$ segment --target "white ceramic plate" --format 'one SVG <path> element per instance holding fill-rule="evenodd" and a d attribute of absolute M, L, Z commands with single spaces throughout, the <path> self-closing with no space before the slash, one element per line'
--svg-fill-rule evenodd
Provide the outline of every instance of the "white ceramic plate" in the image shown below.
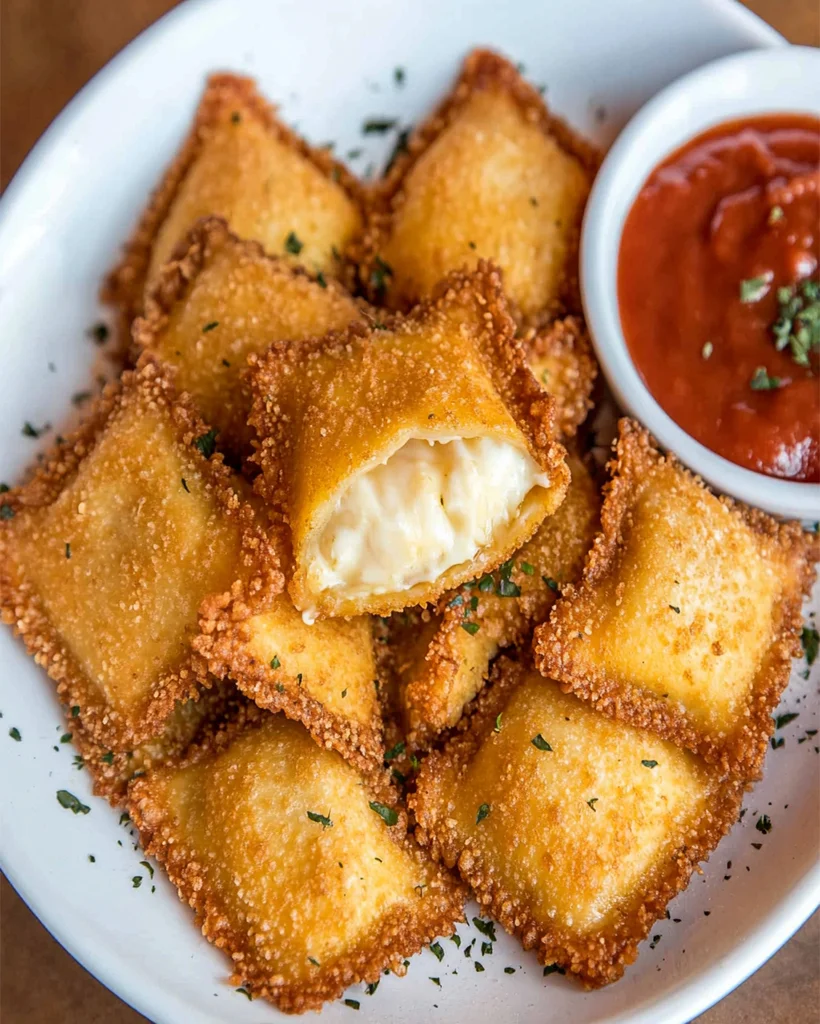
<path fill-rule="evenodd" d="M 359 127 L 368 115 L 398 116 L 403 123 L 416 121 L 445 90 L 465 52 L 475 44 L 492 44 L 524 63 L 532 80 L 548 84 L 547 100 L 582 130 L 607 145 L 634 111 L 673 78 L 722 54 L 783 41 L 739 6 L 713 0 L 588 0 L 499 3 L 494 0 L 335 3 L 331 0 L 200 0 L 178 8 L 129 47 L 79 95 L 38 145 L 0 203 L 0 480 L 14 481 L 43 444 L 21 434 L 23 424 L 63 423 L 71 413 L 71 394 L 87 388 L 97 351 L 84 332 L 99 316 L 97 286 L 187 126 L 207 72 L 218 67 L 248 71 L 283 105 L 284 115 L 315 141 L 336 140 L 337 153 L 364 146 L 358 170 L 387 153 L 394 140 L 363 138 Z M 783 943 L 816 906 L 820 875 L 816 861 L 820 830 L 816 793 L 817 737 L 797 742 L 818 724 L 817 684 L 796 677 L 782 705 L 801 714 L 781 732 L 787 744 L 770 755 L 765 780 L 746 801 L 748 812 L 688 891 L 672 905 L 672 917 L 652 930 L 660 939 L 614 987 L 588 994 L 557 975 L 544 979 L 535 957 L 501 934 L 482 974 L 447 940 L 442 964 L 427 950 L 414 959 L 406 979 L 384 978 L 374 997 L 355 990 L 347 994 L 361 1001 L 360 1018 L 385 1024 L 506 1022 L 673 1024 L 690 1019 L 734 987 Z M 250 1003 L 225 984 L 228 963 L 194 929 L 190 915 L 159 871 L 151 883 L 128 829 L 102 801 L 91 797 L 86 774 L 72 767 L 72 747 L 58 742 L 64 728 L 51 685 L 5 628 L 0 631 L 0 790 L 2 863 L 10 880 L 52 933 L 99 979 L 158 1024 L 263 1024 L 279 1015 L 263 1002 Z M 92 807 L 88 815 L 73 815 L 54 796 L 65 787 Z M 355 1020 L 349 1007 L 336 1003 L 322 1012 L 328 1022 Z M 767 837 L 754 829 L 759 812 L 774 822 Z M 392 74 L 398 65 L 407 69 L 405 86 L 397 88 Z M 20 729 L 20 743 L 8 737 L 9 728 Z"/>

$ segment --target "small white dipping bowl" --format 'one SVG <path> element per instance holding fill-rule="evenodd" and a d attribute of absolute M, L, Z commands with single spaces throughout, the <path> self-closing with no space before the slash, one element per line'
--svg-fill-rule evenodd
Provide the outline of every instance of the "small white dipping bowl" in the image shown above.
<path fill-rule="evenodd" d="M 798 112 L 820 115 L 820 50 L 807 47 L 780 47 L 748 51 L 715 61 L 677 80 L 657 95 L 634 116 L 609 151 L 594 184 L 583 223 L 581 249 L 581 281 L 584 307 L 599 361 L 619 405 L 646 425 L 664 448 L 671 451 L 719 491 L 775 514 L 807 520 L 820 520 L 820 484 L 783 480 L 743 468 L 716 454 L 690 436 L 659 405 L 642 380 L 630 356 L 620 322 L 617 289 L 618 258 L 624 221 L 637 195 L 650 173 L 663 159 L 687 141 L 719 123 L 758 114 Z"/>

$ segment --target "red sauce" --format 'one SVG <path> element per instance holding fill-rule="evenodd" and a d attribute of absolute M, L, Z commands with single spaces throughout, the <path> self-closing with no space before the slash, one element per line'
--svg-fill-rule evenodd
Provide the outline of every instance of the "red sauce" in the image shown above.
<path fill-rule="evenodd" d="M 791 285 L 800 305 L 812 305 L 820 258 L 820 119 L 807 115 L 766 115 L 723 124 L 691 140 L 657 167 L 647 179 L 626 219 L 619 253 L 618 292 L 621 322 L 631 356 L 646 385 L 662 407 L 691 436 L 734 463 L 769 475 L 804 481 L 820 481 L 820 324 L 808 330 L 804 320 L 781 322 L 779 329 L 792 337 L 779 352 L 773 327 L 789 294 L 780 290 Z"/>

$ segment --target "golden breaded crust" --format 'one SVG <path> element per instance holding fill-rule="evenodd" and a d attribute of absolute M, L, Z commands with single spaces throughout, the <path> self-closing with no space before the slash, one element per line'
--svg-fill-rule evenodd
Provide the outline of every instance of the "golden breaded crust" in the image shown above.
<path fill-rule="evenodd" d="M 403 310 L 430 294 L 436 281 L 451 271 L 474 264 L 477 258 L 493 259 L 502 267 L 508 296 L 517 316 L 540 321 L 564 308 L 579 309 L 577 282 L 577 242 L 581 213 L 600 158 L 599 152 L 548 111 L 539 93 L 523 79 L 513 64 L 491 51 L 479 49 L 468 55 L 453 90 L 428 120 L 413 132 L 404 153 L 393 163 L 369 204 L 367 224 L 358 255 L 361 284 L 374 302 Z"/>
<path fill-rule="evenodd" d="M 403 673 L 402 702 L 409 743 L 416 748 L 428 746 L 436 733 L 457 723 L 465 706 L 477 695 L 489 673 L 490 662 L 501 649 L 526 642 L 536 624 L 543 622 L 557 599 L 560 586 L 574 581 L 579 576 L 599 523 L 600 497 L 594 481 L 582 460 L 570 452 L 567 463 L 572 477 L 566 498 L 555 514 L 547 518 L 528 542 L 498 571 L 442 600 L 435 630 L 423 649 L 419 649 L 419 638 L 428 639 L 423 631 L 413 630 L 414 653 Z"/>
<path fill-rule="evenodd" d="M 453 273 L 442 283 L 437 297 L 419 305 L 409 316 L 396 315 L 367 329 L 355 322 L 346 331 L 297 342 L 275 342 L 263 357 L 250 356 L 249 383 L 254 398 L 250 421 L 258 437 L 254 459 L 263 470 L 255 485 L 264 498 L 285 516 L 292 531 L 295 568 L 289 589 L 300 611 L 313 604 L 319 616 L 352 616 L 368 612 L 378 614 L 434 600 L 445 591 L 494 568 L 526 541 L 545 517 L 561 505 L 569 479 L 562 446 L 555 441 L 554 400 L 534 380 L 506 307 L 498 270 L 483 260 L 472 274 Z M 471 560 L 450 568 L 432 583 L 421 582 L 404 591 L 357 598 L 310 592 L 303 556 L 334 496 L 362 469 L 388 457 L 412 437 L 450 439 L 454 436 L 493 436 L 526 450 L 549 479 L 548 488 L 535 487 L 524 500 L 516 520 L 498 531 L 494 540 Z"/>
<path fill-rule="evenodd" d="M 326 150 L 315 149 L 288 128 L 277 116 L 274 108 L 257 91 L 252 78 L 222 73 L 210 75 L 189 135 L 153 193 L 118 264 L 109 275 L 102 290 L 103 301 L 115 304 L 121 313 L 123 338 L 127 336 L 131 320 L 142 312 L 145 287 L 151 275 L 166 261 L 177 242 L 198 217 L 214 214 L 226 217 L 238 234 L 259 240 L 271 254 L 281 252 L 289 230 L 298 232 L 302 222 L 314 222 L 322 196 L 318 187 L 323 178 L 332 184 L 331 194 L 339 190 L 332 218 L 338 220 L 337 257 L 328 252 L 313 252 L 307 237 L 299 239 L 306 245 L 301 261 L 310 260 L 310 268 L 334 276 L 350 277 L 343 251 L 359 229 L 361 218 L 362 189 L 355 177 Z M 225 124 L 243 131 L 245 120 L 269 138 L 270 145 L 289 152 L 304 165 L 306 178 L 309 166 L 319 173 L 315 177 L 313 203 L 306 193 L 288 197 L 284 182 L 276 182 L 281 194 L 266 196 L 270 205 L 275 199 L 288 210 L 289 222 L 276 231 L 276 225 L 260 220 L 256 223 L 263 231 L 253 231 L 254 211 L 249 208 L 235 221 L 243 199 L 271 188 L 260 167 L 251 193 L 251 181 L 242 180 L 242 167 L 237 167 L 237 196 L 202 195 L 202 208 L 196 208 L 193 196 L 180 224 L 167 223 L 190 173 L 205 148 Z M 250 138 L 241 152 L 249 162 L 247 173 L 256 176 L 249 157 L 259 147 L 261 138 Z M 209 172 L 197 188 L 207 187 L 207 179 L 219 177 Z"/>
<path fill-rule="evenodd" d="M 404 960 L 441 934 L 450 934 L 463 916 L 464 890 L 444 871 L 433 864 L 406 832 L 406 816 L 383 777 L 367 782 L 336 753 L 318 747 L 299 723 L 255 710 L 177 763 L 133 781 L 129 790 L 129 810 L 147 854 L 156 856 L 195 914 L 205 936 L 233 960 L 231 984 L 242 984 L 255 996 L 267 998 L 284 1012 L 304 1012 L 339 996 L 350 983 L 377 981 L 385 969 L 404 974 Z M 396 820 L 391 826 L 369 805 L 371 800 Z"/>
<path fill-rule="evenodd" d="M 177 387 L 191 395 L 204 419 L 219 430 L 219 446 L 241 457 L 249 454 L 253 435 L 247 424 L 250 402 L 240 381 L 249 353 L 265 351 L 273 340 L 296 339 L 346 327 L 352 320 L 363 319 L 360 306 L 337 281 L 314 276 L 285 259 L 267 256 L 259 242 L 240 240 L 221 218 L 202 218 L 179 244 L 168 263 L 162 268 L 146 298 L 144 317 L 136 319 L 131 330 L 137 348 L 149 352 L 173 371 Z"/>
<path fill-rule="evenodd" d="M 0 521 L 0 605 L 3 620 L 13 626 L 37 661 L 55 681 L 62 703 L 80 708 L 85 731 L 107 750 L 126 751 L 158 735 L 176 702 L 194 697 L 198 680 L 207 682 L 204 664 L 190 648 L 199 603 L 209 592 L 232 588 L 241 593 L 248 611 L 264 605 L 284 586 L 277 558 L 252 508 L 218 453 L 206 458 L 196 446 L 208 438 L 208 429 L 153 362 L 149 361 L 106 389 L 84 425 L 64 443 L 58 444 L 27 484 L 4 495 L 3 502 L 13 515 Z"/>
<path fill-rule="evenodd" d="M 760 511 L 714 495 L 670 455 L 660 455 L 647 431 L 633 420 L 622 419 L 601 517 L 603 522 L 578 585 L 569 587 L 535 636 L 536 661 L 540 670 L 608 715 L 651 730 L 719 765 L 722 769 L 751 779 L 759 773 L 773 726 L 771 715 L 789 678 L 792 657 L 798 655 L 802 597 L 809 592 L 820 550 L 817 536 L 804 532 L 798 523 L 779 523 Z"/>
<path fill-rule="evenodd" d="M 542 330 L 530 329 L 524 334 L 522 341 L 533 375 L 556 400 L 556 418 L 559 434 L 566 438 L 573 438 L 593 406 L 591 395 L 598 372 L 598 368 L 587 329 L 582 319 L 576 315 L 554 321 Z"/>
<path fill-rule="evenodd" d="M 247 618 L 228 593 L 207 599 L 200 610 L 200 635 L 193 640 L 194 649 L 206 660 L 209 671 L 219 678 L 231 677 L 242 692 L 261 707 L 301 722 L 321 746 L 335 749 L 365 772 L 381 766 L 384 753 L 381 712 L 377 689 L 378 671 L 374 653 L 370 619 L 365 617 L 349 620 L 323 620 L 311 625 L 305 624 L 286 592 L 276 596 L 264 611 Z"/>
<path fill-rule="evenodd" d="M 669 901 L 687 885 L 691 875 L 737 819 L 744 784 L 737 780 L 721 781 L 718 772 L 693 755 L 651 734 L 602 716 L 533 671 L 503 656 L 496 664 L 492 685 L 479 696 L 466 728 L 423 762 L 409 806 L 418 819 L 417 837 L 471 886 L 483 913 L 496 919 L 528 949 L 535 949 L 541 964 L 558 964 L 591 988 L 617 981 Z"/>

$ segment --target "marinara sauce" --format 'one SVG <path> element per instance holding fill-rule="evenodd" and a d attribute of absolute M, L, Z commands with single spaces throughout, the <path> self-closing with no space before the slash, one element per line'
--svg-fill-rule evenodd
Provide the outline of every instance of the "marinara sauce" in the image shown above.
<path fill-rule="evenodd" d="M 657 167 L 645 182 L 626 219 L 619 252 L 618 295 L 622 328 L 635 365 L 655 399 L 682 428 L 707 447 L 735 463 L 766 474 L 801 481 L 820 481 L 820 191 L 820 119 L 809 115 L 785 114 L 759 116 L 723 124 L 692 139 Z"/>

